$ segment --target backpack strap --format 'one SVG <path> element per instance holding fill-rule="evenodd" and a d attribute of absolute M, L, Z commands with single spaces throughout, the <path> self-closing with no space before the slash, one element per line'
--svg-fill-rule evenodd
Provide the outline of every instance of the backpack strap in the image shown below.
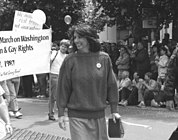
<path fill-rule="evenodd" d="M 58 53 L 58 51 L 57 51 L 54 58 L 52 59 L 51 64 L 52 66 L 52 64 L 56 58 L 56 57 Z"/>

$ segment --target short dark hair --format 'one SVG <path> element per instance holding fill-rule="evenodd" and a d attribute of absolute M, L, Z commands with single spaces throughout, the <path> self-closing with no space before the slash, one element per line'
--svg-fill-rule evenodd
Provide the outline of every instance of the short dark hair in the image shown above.
<path fill-rule="evenodd" d="M 73 46 L 75 51 L 77 50 L 77 48 L 74 42 L 74 33 L 76 33 L 80 36 L 86 38 L 89 44 L 89 50 L 92 52 L 96 52 L 100 51 L 101 47 L 99 40 L 98 42 L 99 36 L 97 35 L 97 31 L 89 25 L 87 24 L 82 23 L 82 24 L 75 25 L 70 28 L 68 34 L 69 32 L 69 36 L 71 40 L 72 46 Z"/>

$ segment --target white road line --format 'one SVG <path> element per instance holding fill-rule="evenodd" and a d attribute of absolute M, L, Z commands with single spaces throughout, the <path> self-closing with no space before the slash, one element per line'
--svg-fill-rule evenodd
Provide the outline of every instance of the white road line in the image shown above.
<path fill-rule="evenodd" d="M 123 123 L 127 125 L 134 126 L 143 127 L 148 129 L 152 129 L 152 127 L 148 125 L 139 124 L 127 122 L 122 120 L 122 124 Z"/>
<path fill-rule="evenodd" d="M 135 123 L 127 122 L 122 120 L 122 123 L 127 125 L 132 126 L 143 127 L 148 129 L 152 129 L 152 127 L 148 125 L 139 124 Z M 107 122 L 108 124 L 108 119 L 106 120 Z"/>

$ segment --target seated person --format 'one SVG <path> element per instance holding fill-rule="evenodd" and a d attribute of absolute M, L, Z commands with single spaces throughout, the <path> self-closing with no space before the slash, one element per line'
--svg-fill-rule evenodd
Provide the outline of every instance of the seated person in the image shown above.
<path fill-rule="evenodd" d="M 137 72 L 136 71 L 133 75 L 133 79 L 131 83 L 130 89 L 128 90 L 128 94 L 129 94 L 127 99 L 125 99 L 124 103 L 121 103 L 119 104 L 125 106 L 130 105 L 138 105 L 138 101 L 139 97 L 138 96 L 138 92 L 140 91 L 141 87 L 141 82 L 140 84 L 141 79 L 139 77 Z"/>
<path fill-rule="evenodd" d="M 2 139 L 6 134 L 7 133 L 12 133 L 12 128 L 10 122 L 9 113 L 8 115 L 8 110 L 7 106 L 3 97 L 4 92 L 5 93 L 1 86 L 0 87 L 0 139 Z"/>
<path fill-rule="evenodd" d="M 127 71 L 123 71 L 122 76 L 122 78 L 118 85 L 118 89 L 119 99 L 120 103 L 119 101 L 119 105 L 123 105 L 125 103 L 126 99 L 128 99 L 129 96 L 131 91 L 131 80 L 129 78 L 129 72 Z"/>
<path fill-rule="evenodd" d="M 155 80 L 151 79 L 152 75 L 150 72 L 147 72 L 144 77 L 144 80 L 141 82 L 143 87 L 143 99 L 138 106 L 141 107 L 146 105 L 147 106 L 159 107 L 159 105 L 156 101 L 156 99 L 159 93 L 157 92 L 159 91 L 157 82 Z"/>
<path fill-rule="evenodd" d="M 138 91 L 138 102 L 139 104 L 142 100 L 143 102 L 143 93 L 142 95 L 143 91 L 143 83 L 142 85 L 143 79 L 139 77 L 138 72 L 135 72 L 133 75 L 132 86 L 136 87 Z"/>

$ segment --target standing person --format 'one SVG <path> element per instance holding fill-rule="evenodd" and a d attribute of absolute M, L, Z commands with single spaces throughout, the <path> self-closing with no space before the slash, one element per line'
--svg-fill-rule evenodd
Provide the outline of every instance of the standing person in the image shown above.
<path fill-rule="evenodd" d="M 157 62 L 159 58 L 158 47 L 155 43 L 151 48 L 150 61 L 150 67 L 151 65 L 150 69 L 152 73 L 153 78 L 152 76 L 152 78 L 155 80 L 157 80 L 158 76 L 158 67 L 156 63 Z"/>
<path fill-rule="evenodd" d="M 120 55 L 116 61 L 115 63 L 117 67 L 118 71 L 118 78 L 122 77 L 123 70 L 124 71 L 128 71 L 129 73 L 130 63 L 130 57 L 126 47 L 125 46 L 121 46 L 120 51 Z"/>
<path fill-rule="evenodd" d="M 16 77 L 11 79 L 6 80 L 8 89 L 9 89 L 10 97 L 9 107 L 8 105 L 9 109 L 9 115 L 12 117 L 18 118 L 22 116 L 22 114 L 23 113 L 19 112 L 19 108 L 17 98 L 18 93 L 20 84 L 20 77 Z"/>
<path fill-rule="evenodd" d="M 3 97 L 3 95 L 5 92 L 1 86 L 0 84 L 0 139 L 2 139 L 6 134 L 6 132 L 9 133 L 13 134 L 12 133 L 13 130 L 10 122 L 9 113 L 8 115 L 8 110 L 7 106 Z"/>
<path fill-rule="evenodd" d="M 49 93 L 49 112 L 48 117 L 49 115 L 49 120 L 53 120 L 54 121 L 56 120 L 54 116 L 54 107 L 56 100 L 56 94 L 58 78 L 59 73 L 60 69 L 61 66 L 64 59 L 67 55 L 66 53 L 68 49 L 68 48 L 70 45 L 70 41 L 66 39 L 64 39 L 60 41 L 60 43 L 59 47 L 57 43 L 56 43 L 52 45 L 56 45 L 57 49 L 58 50 L 52 51 L 51 60 L 51 67 L 50 76 Z"/>
<path fill-rule="evenodd" d="M 137 46 L 134 42 L 129 50 L 128 48 L 128 50 L 130 57 L 130 78 L 133 79 L 134 72 L 136 72 L 136 61 L 134 59 L 136 54 L 137 48 Z"/>
<path fill-rule="evenodd" d="M 112 69 L 112 64 L 109 56 L 105 53 L 100 51 L 100 44 L 98 40 L 98 36 L 96 31 L 91 26 L 84 24 L 80 24 L 71 28 L 70 33 L 71 41 L 76 52 L 66 57 L 62 64 L 60 72 L 58 81 L 57 96 L 57 102 L 59 122 L 59 128 L 66 130 L 66 120 L 64 114 L 65 107 L 68 109 L 68 113 L 71 136 L 71 140 L 108 140 L 106 125 L 105 114 L 105 109 L 107 106 L 107 101 L 110 105 L 112 115 L 114 122 L 116 118 L 120 118 L 120 116 L 117 112 L 117 102 L 118 102 L 116 78 L 114 73 Z"/>
<path fill-rule="evenodd" d="M 156 63 L 158 67 L 158 76 L 157 80 L 161 88 L 162 86 L 163 88 L 165 80 L 167 73 L 167 68 L 169 59 L 167 55 L 167 49 L 163 46 L 162 48 L 161 46 L 160 52 L 160 56 L 158 60 L 157 62 L 156 60 Z"/>
<path fill-rule="evenodd" d="M 142 42 L 140 40 L 137 44 L 137 50 L 136 55 L 134 59 L 136 63 L 136 72 L 138 72 L 138 74 L 140 77 L 140 78 L 144 79 L 144 77 L 145 73 L 150 71 L 150 63 L 147 49 L 144 47 Z"/>
<path fill-rule="evenodd" d="M 119 56 L 119 51 L 117 47 L 117 44 L 115 43 L 111 43 L 111 47 L 110 45 L 111 49 L 111 52 L 110 57 L 112 62 L 113 70 L 116 75 L 118 74 L 118 70 L 117 67 L 115 63 L 116 61 Z"/>
<path fill-rule="evenodd" d="M 178 47 L 177 45 L 171 56 L 169 60 L 167 76 L 165 82 L 164 91 L 166 103 L 166 107 L 170 110 L 174 110 L 174 104 L 175 92 L 178 91 Z M 170 140 L 177 140 L 178 135 L 177 131 L 178 133 L 178 128 L 177 126 L 176 130 L 173 131 L 169 139 Z"/>
<path fill-rule="evenodd" d="M 169 60 L 168 67 L 167 75 L 164 86 L 164 91 L 166 103 L 166 107 L 171 110 L 175 109 L 174 108 L 174 104 L 175 90 L 177 90 L 178 92 L 178 45 L 175 50 L 173 52 Z"/>

